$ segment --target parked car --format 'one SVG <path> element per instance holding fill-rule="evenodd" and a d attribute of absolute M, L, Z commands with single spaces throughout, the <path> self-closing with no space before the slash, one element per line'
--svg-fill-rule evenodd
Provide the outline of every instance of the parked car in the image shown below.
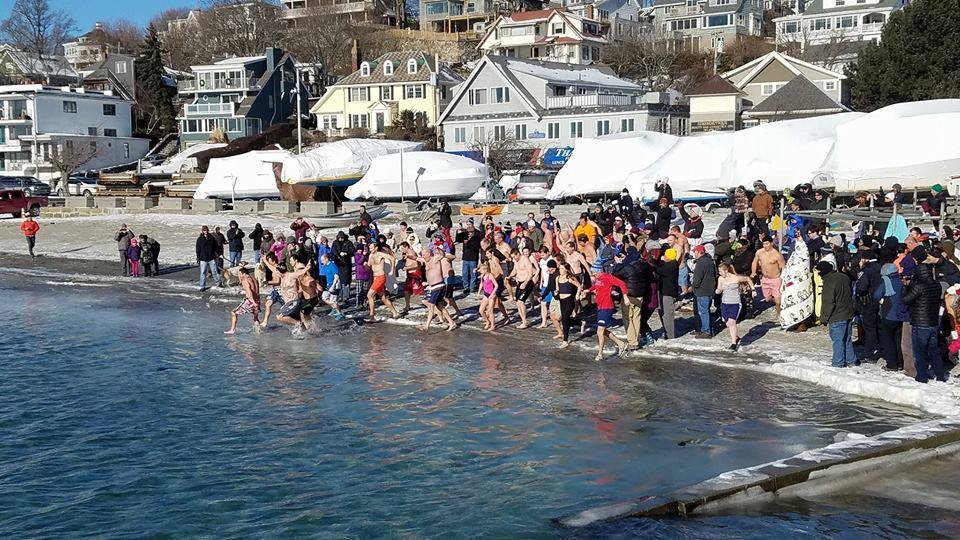
<path fill-rule="evenodd" d="M 538 201 L 545 200 L 548 193 L 552 187 L 557 173 L 553 171 L 525 171 L 520 173 L 516 187 L 516 196 L 515 200 L 522 201 Z"/>
<path fill-rule="evenodd" d="M 48 197 L 51 193 L 51 187 L 47 184 L 33 177 L 25 176 L 4 176 L 0 178 L 0 189 L 21 189 L 31 196 Z"/>
<path fill-rule="evenodd" d="M 62 186 L 58 186 L 56 193 L 57 197 L 63 197 L 67 195 L 88 197 L 96 194 L 98 189 L 97 181 L 98 177 L 98 173 L 76 173 L 69 176 L 67 188 L 67 193 L 65 194 Z"/>
<path fill-rule="evenodd" d="M 39 215 L 41 207 L 49 205 L 47 197 L 37 197 L 28 195 L 23 189 L 0 189 L 0 214 L 12 214 L 16 218 L 21 217 L 24 210 L 28 211 L 31 215 L 35 216 Z"/>

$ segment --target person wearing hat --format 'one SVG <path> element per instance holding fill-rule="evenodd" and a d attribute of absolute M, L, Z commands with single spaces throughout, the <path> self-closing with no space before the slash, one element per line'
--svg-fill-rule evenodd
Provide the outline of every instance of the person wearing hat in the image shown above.
<path fill-rule="evenodd" d="M 621 192 L 618 202 L 617 208 L 620 216 L 629 216 L 633 213 L 634 203 L 633 199 L 630 195 L 628 190 L 625 187 Z"/>
<path fill-rule="evenodd" d="M 941 285 L 935 278 L 933 265 L 920 263 L 915 270 L 910 284 L 907 288 L 903 298 L 910 315 L 912 346 L 916 371 L 915 381 L 926 384 L 932 375 L 939 381 L 945 382 L 947 377 L 939 347 L 940 308 L 943 302 L 943 291 Z"/>
<path fill-rule="evenodd" d="M 672 220 L 673 212 L 668 199 L 663 197 L 658 200 L 658 205 L 655 211 L 655 238 L 661 239 L 665 239 L 669 233 L 670 225 Z"/>
<path fill-rule="evenodd" d="M 759 233 L 761 237 L 769 235 L 769 222 L 773 215 L 773 198 L 762 181 L 758 180 L 754 184 L 754 188 L 755 194 L 751 201 L 751 210 L 753 215 L 751 225 L 754 230 Z"/>
<path fill-rule="evenodd" d="M 201 292 L 207 290 L 206 284 L 207 272 L 211 273 L 217 286 L 223 286 L 220 272 L 220 268 L 217 263 L 218 251 L 217 241 L 210 232 L 208 226 L 204 225 L 201 229 L 201 233 L 198 237 L 196 243 L 196 258 L 200 272 L 200 288 Z"/>
<path fill-rule="evenodd" d="M 696 204 L 692 204 L 685 205 L 682 203 L 676 203 L 681 217 L 684 221 L 683 235 L 689 240 L 691 245 L 700 245 L 704 228 L 702 220 L 702 209 Z"/>
<path fill-rule="evenodd" d="M 665 339 L 676 339 L 675 318 L 675 304 L 681 293 L 679 279 L 680 264 L 678 260 L 678 250 L 672 247 L 665 250 L 660 260 L 652 259 L 651 263 L 656 274 L 657 288 L 659 295 L 659 313 Z"/>
<path fill-rule="evenodd" d="M 709 256 L 704 246 L 700 245 L 695 247 L 693 251 L 695 262 L 691 284 L 696 301 L 696 307 L 699 320 L 699 331 L 695 333 L 697 338 L 704 339 L 712 339 L 712 319 L 710 309 L 714 298 L 717 281 L 717 270 L 713 258 Z"/>
<path fill-rule="evenodd" d="M 134 238 L 134 234 L 125 223 L 115 232 L 114 239 L 117 243 L 117 247 L 119 254 L 121 274 L 126 277 L 130 275 L 130 266 L 127 254 L 130 244 L 130 240 Z"/>
<path fill-rule="evenodd" d="M 881 266 L 877 261 L 874 251 L 870 249 L 865 249 L 860 252 L 859 273 L 854 288 L 856 302 L 860 320 L 858 327 L 858 340 L 861 347 L 860 360 L 875 363 L 879 358 L 879 344 L 880 306 L 878 301 L 874 299 L 873 292 L 882 286 Z"/>
<path fill-rule="evenodd" d="M 909 322 L 909 313 L 903 299 L 904 287 L 899 275 L 898 267 L 891 263 L 885 263 L 880 269 L 881 280 L 880 284 L 873 292 L 873 297 L 880 307 L 880 316 L 878 338 L 881 356 L 885 361 L 884 371 L 897 371 L 904 368 L 904 356 L 901 344 L 904 323 Z"/>
<path fill-rule="evenodd" d="M 852 339 L 853 329 L 853 320 L 855 313 L 850 278 L 845 273 L 837 271 L 829 261 L 821 260 L 816 266 L 817 273 L 821 276 L 822 284 L 820 319 L 821 323 L 828 326 L 830 337 L 833 345 L 832 362 L 833 367 L 843 368 L 858 365 Z"/>
<path fill-rule="evenodd" d="M 925 213 L 930 216 L 937 217 L 941 215 L 941 210 L 946 208 L 949 197 L 948 193 L 941 184 L 936 184 L 931 187 L 931 193 L 921 205 Z M 934 221 L 933 224 L 935 228 L 939 230 L 939 221 Z"/>

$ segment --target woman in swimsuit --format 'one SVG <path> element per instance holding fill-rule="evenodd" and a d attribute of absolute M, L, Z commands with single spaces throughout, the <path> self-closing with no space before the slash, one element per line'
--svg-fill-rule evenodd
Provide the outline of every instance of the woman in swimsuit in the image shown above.
<path fill-rule="evenodd" d="M 739 348 L 740 340 L 738 333 L 737 323 L 741 310 L 740 290 L 742 286 L 753 286 L 749 277 L 738 275 L 731 264 L 721 264 L 719 270 L 719 276 L 716 293 L 721 295 L 721 315 L 730 333 L 731 344 L 730 350 L 735 351 Z"/>
<path fill-rule="evenodd" d="M 562 339 L 561 348 L 569 347 L 569 332 L 575 317 L 574 313 L 579 293 L 581 289 L 581 284 L 572 273 L 569 264 L 564 263 L 559 265 L 554 300 L 551 304 L 551 310 L 555 317 L 559 319 L 561 330 L 555 338 Z"/>
<path fill-rule="evenodd" d="M 478 295 L 481 299 L 479 310 L 481 317 L 484 321 L 484 329 L 491 333 L 495 328 L 495 323 L 494 308 L 498 293 L 499 286 L 497 280 L 490 271 L 490 265 L 485 263 L 478 268 L 478 272 L 480 276 L 481 285 L 478 291 Z"/>

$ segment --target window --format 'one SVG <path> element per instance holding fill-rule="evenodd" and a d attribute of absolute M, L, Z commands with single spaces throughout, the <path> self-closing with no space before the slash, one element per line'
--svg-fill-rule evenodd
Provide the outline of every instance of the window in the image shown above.
<path fill-rule="evenodd" d="M 323 115 L 320 119 L 320 124 L 324 130 L 334 130 L 338 129 L 338 117 L 335 115 Z"/>
<path fill-rule="evenodd" d="M 560 122 L 551 122 L 547 124 L 547 139 L 560 139 Z"/>
<path fill-rule="evenodd" d="M 782 24 L 781 29 L 781 33 L 789 33 L 791 34 L 799 32 L 799 25 L 798 21 L 791 21 Z"/>
<path fill-rule="evenodd" d="M 87 127 L 87 132 L 89 136 L 97 136 L 98 134 L 98 128 L 96 127 Z"/>
<path fill-rule="evenodd" d="M 527 124 L 515 124 L 515 140 L 527 140 Z"/>
<path fill-rule="evenodd" d="M 454 129 L 454 139 L 455 143 L 466 143 L 466 129 L 463 127 L 458 127 Z"/>
<path fill-rule="evenodd" d="M 494 139 L 498 141 L 502 141 L 506 139 L 506 126 L 501 125 L 494 127 Z"/>
<path fill-rule="evenodd" d="M 68 113 L 77 114 L 77 101 L 63 101 L 63 105 L 62 105 L 64 113 Z"/>
<path fill-rule="evenodd" d="M 836 90 L 836 81 L 825 81 L 824 84 L 824 89 L 828 91 L 832 91 Z"/>
<path fill-rule="evenodd" d="M 570 122 L 570 138 L 579 138 L 583 137 L 583 126 L 582 122 Z"/>
<path fill-rule="evenodd" d="M 127 64 L 124 62 L 120 61 L 115 63 L 115 72 L 118 74 L 123 74 L 127 73 Z"/>
<path fill-rule="evenodd" d="M 551 28 L 551 34 L 556 35 L 561 35 L 564 33 L 565 29 L 565 25 L 562 23 L 554 23 Z"/>
<path fill-rule="evenodd" d="M 103 107 L 103 115 L 108 116 L 116 116 L 116 105 L 114 104 L 104 104 Z"/>
<path fill-rule="evenodd" d="M 510 96 L 509 87 L 499 87 L 494 89 L 494 103 L 510 103 Z"/>
<path fill-rule="evenodd" d="M 621 123 L 620 132 L 633 132 L 635 129 L 635 123 L 634 119 L 630 118 L 621 119 Z"/>
<path fill-rule="evenodd" d="M 370 75 L 370 66 L 368 62 L 363 62 L 360 67 L 360 74 L 362 77 L 366 77 Z"/>
<path fill-rule="evenodd" d="M 610 132 L 610 120 L 598 120 L 596 123 L 597 136 L 608 135 Z"/>
<path fill-rule="evenodd" d="M 700 18 L 692 18 L 688 19 L 675 20 L 670 22 L 671 30 L 677 31 L 678 30 L 684 30 L 695 29 L 699 27 Z"/>
<path fill-rule="evenodd" d="M 768 96 L 773 94 L 775 90 L 774 89 L 775 84 L 763 84 L 761 88 L 761 95 L 764 96 Z"/>
<path fill-rule="evenodd" d="M 814 19 L 809 22 L 809 28 L 814 31 L 821 30 L 826 30 L 831 29 L 832 25 L 832 19 L 828 18 L 817 18 L 819 19 Z"/>
<path fill-rule="evenodd" d="M 727 26 L 731 24 L 732 20 L 730 14 L 725 14 L 723 15 L 714 15 L 706 17 L 706 27 L 712 27 Z"/>
<path fill-rule="evenodd" d="M 664 133 L 669 133 L 670 122 L 669 118 L 663 117 L 657 119 L 657 131 Z"/>
<path fill-rule="evenodd" d="M 394 71 L 394 66 L 392 61 L 386 61 L 383 68 L 383 72 L 385 76 L 389 76 L 393 75 Z"/>
<path fill-rule="evenodd" d="M 414 59 L 410 59 L 407 63 L 407 73 L 410 74 L 416 74 L 417 72 L 417 61 Z"/>
<path fill-rule="evenodd" d="M 423 99 L 425 94 L 425 86 L 421 84 L 416 85 L 404 85 L 405 99 Z"/>
<path fill-rule="evenodd" d="M 394 99 L 393 96 L 393 86 L 382 86 L 380 89 L 381 96 L 381 100 L 389 101 Z"/>
<path fill-rule="evenodd" d="M 105 128 L 103 131 L 103 135 L 106 137 L 117 137 L 117 130 L 115 129 Z"/>
<path fill-rule="evenodd" d="M 365 87 L 361 87 L 357 88 L 348 88 L 348 101 L 352 102 L 365 101 L 369 101 L 369 88 Z"/>
<path fill-rule="evenodd" d="M 845 16 L 837 19 L 837 28 L 853 28 L 858 26 L 858 16 Z"/>
<path fill-rule="evenodd" d="M 365 114 L 351 114 L 349 117 L 349 128 L 369 128 L 369 117 Z"/>
<path fill-rule="evenodd" d="M 469 91 L 468 96 L 470 105 L 483 105 L 487 103 L 487 89 L 474 89 Z"/>
<path fill-rule="evenodd" d="M 473 131 L 473 140 L 476 142 L 485 142 L 485 128 L 482 126 L 474 126 Z"/>

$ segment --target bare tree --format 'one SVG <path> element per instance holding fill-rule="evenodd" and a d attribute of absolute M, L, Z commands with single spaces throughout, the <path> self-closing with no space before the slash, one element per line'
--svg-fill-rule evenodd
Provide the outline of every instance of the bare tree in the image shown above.
<path fill-rule="evenodd" d="M 48 0 L 16 0 L 9 15 L 0 25 L 0 31 L 5 39 L 21 50 L 37 54 L 41 57 L 54 54 L 57 48 L 65 42 L 69 34 L 76 28 L 75 21 L 64 11 L 52 9 Z"/>
<path fill-rule="evenodd" d="M 473 151 L 486 156 L 485 162 L 494 180 L 499 180 L 504 171 L 516 168 L 518 164 L 518 157 L 524 145 L 510 135 L 503 138 L 497 138 L 494 134 L 490 134 L 485 140 L 474 141 L 469 148 Z"/>
<path fill-rule="evenodd" d="M 166 30 L 168 22 L 173 20 L 186 18 L 192 9 L 188 7 L 177 7 L 163 10 L 153 17 L 150 22 L 156 28 L 161 31 Z"/>
<path fill-rule="evenodd" d="M 136 51 L 144 33 L 144 29 L 133 22 L 125 19 L 118 19 L 104 23 L 104 31 L 103 44 L 108 50 L 132 53 Z"/>
<path fill-rule="evenodd" d="M 345 74 L 351 71 L 350 55 L 352 42 L 357 33 L 356 27 L 347 19 L 340 17 L 332 17 L 324 13 L 321 8 L 306 8 L 309 10 L 305 16 L 297 18 L 293 26 L 289 28 L 286 37 L 286 48 L 300 62 L 321 65 L 325 74 Z"/>
<path fill-rule="evenodd" d="M 94 139 L 79 138 L 62 140 L 58 143 L 53 145 L 53 150 L 49 159 L 54 168 L 60 173 L 60 187 L 64 194 L 68 194 L 68 180 L 70 175 L 75 172 L 95 158 L 101 153 Z"/>
<path fill-rule="evenodd" d="M 267 47 L 282 44 L 285 34 L 283 21 L 279 15 L 279 6 L 273 1 L 258 0 L 251 2 L 247 0 L 204 0 L 204 9 L 199 18 L 200 24 L 200 32 L 209 48 L 208 52 L 213 58 L 231 55 L 246 56 L 262 54 Z"/>
<path fill-rule="evenodd" d="M 813 30 L 798 21 L 798 32 L 790 34 L 778 34 L 776 45 L 777 50 L 803 60 L 837 72 L 843 72 L 843 68 L 856 57 L 859 50 L 866 42 L 862 41 L 847 28 L 832 29 L 827 37 L 824 30 Z"/>
<path fill-rule="evenodd" d="M 603 55 L 603 62 L 609 65 L 621 77 L 635 80 L 646 85 L 651 91 L 661 91 L 671 88 L 684 91 L 708 77 L 711 71 L 705 66 L 708 59 L 712 64 L 712 56 L 685 51 L 684 43 L 669 34 L 646 27 L 629 39 L 615 42 L 605 49 Z"/>

